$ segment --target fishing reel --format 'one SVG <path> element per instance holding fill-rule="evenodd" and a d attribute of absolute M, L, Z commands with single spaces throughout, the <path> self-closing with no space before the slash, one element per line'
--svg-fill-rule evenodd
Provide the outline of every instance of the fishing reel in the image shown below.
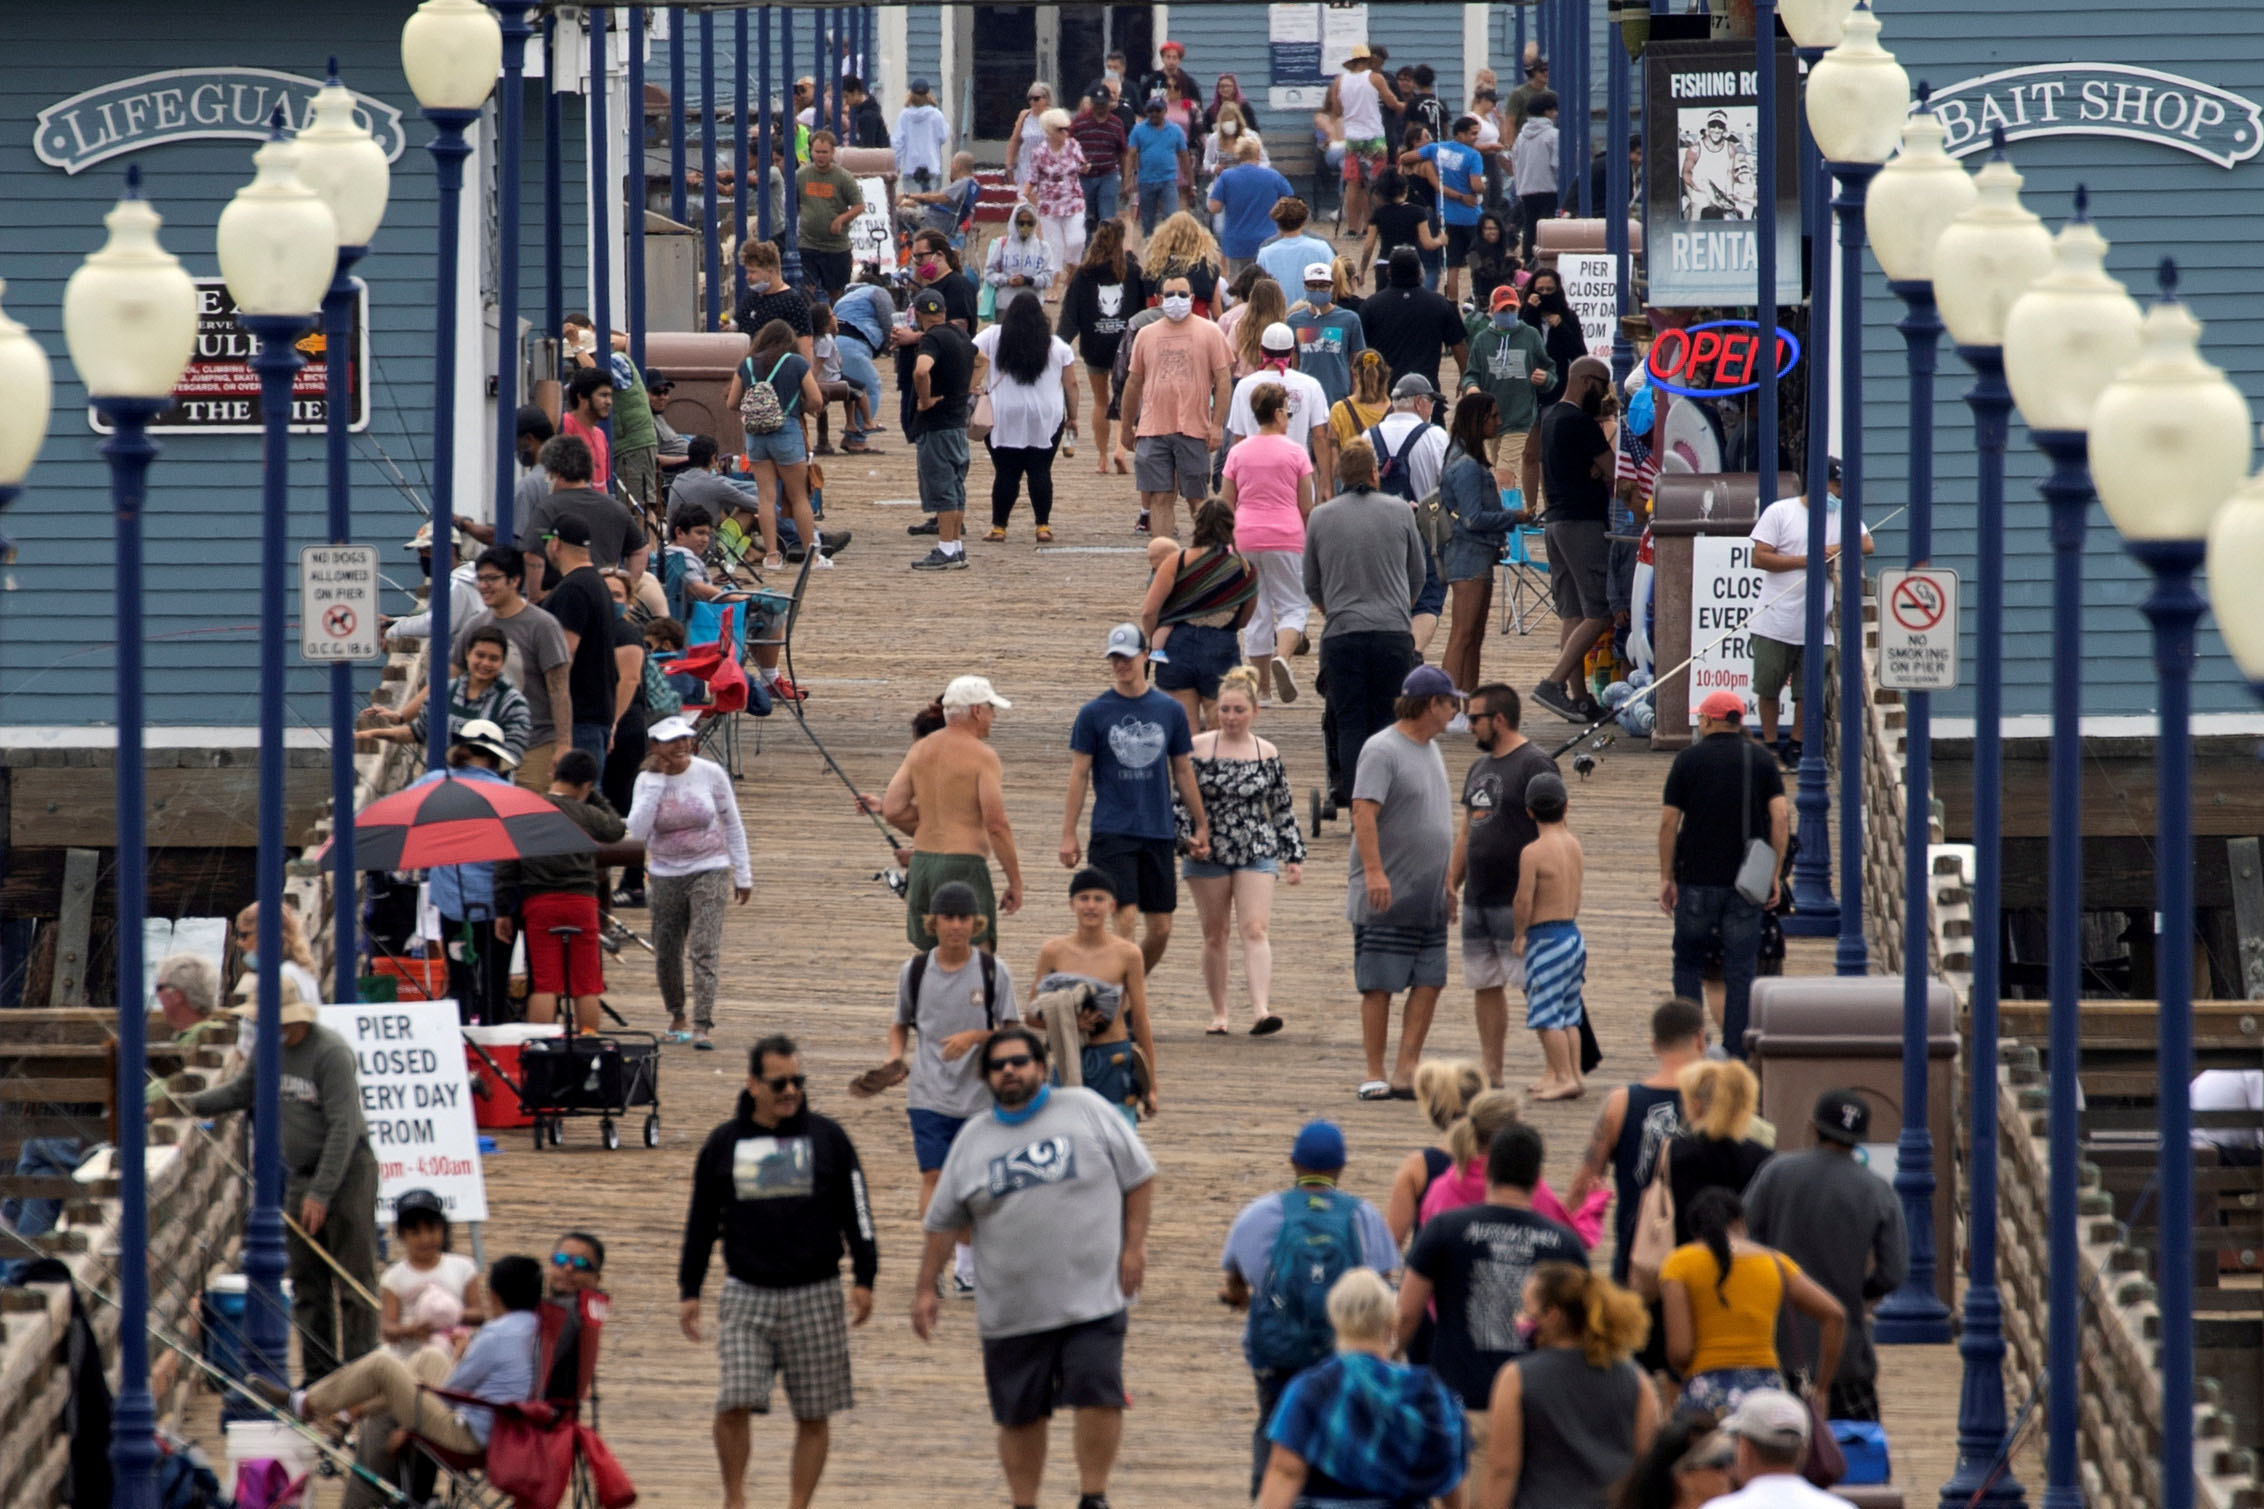
<path fill-rule="evenodd" d="M 883 882 L 894 896 L 901 899 L 908 894 L 908 876 L 904 870 L 893 867 L 874 872 L 871 879 Z"/>

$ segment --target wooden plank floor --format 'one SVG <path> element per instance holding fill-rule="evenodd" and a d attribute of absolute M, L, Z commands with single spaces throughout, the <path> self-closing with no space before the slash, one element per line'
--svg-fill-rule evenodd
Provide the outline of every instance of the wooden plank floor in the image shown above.
<path fill-rule="evenodd" d="M 543 1253 L 559 1230 L 586 1225 L 607 1240 L 614 1309 L 602 1371 L 605 1432 L 651 1506 L 714 1505 L 719 1498 L 709 1437 L 715 1354 L 684 1342 L 676 1326 L 675 1267 L 693 1152 L 739 1091 L 747 1043 L 778 1030 L 802 1042 L 816 1108 L 843 1120 L 861 1150 L 878 1212 L 882 1258 L 876 1316 L 853 1340 L 859 1405 L 836 1423 L 821 1502 L 916 1506 L 1003 1503 L 969 1304 L 949 1304 L 933 1344 L 917 1341 L 907 1320 L 917 1248 L 915 1175 L 901 1095 L 856 1102 L 844 1083 L 882 1055 L 896 972 L 906 953 L 902 906 L 873 876 L 889 855 L 804 737 L 782 713 L 767 721 L 740 793 L 755 852 L 757 896 L 729 919 L 718 1054 L 666 1051 L 662 1146 L 601 1151 L 594 1122 L 569 1122 L 565 1147 L 536 1154 L 524 1134 L 509 1135 L 486 1167 L 493 1210 L 485 1251 Z M 1277 894 L 1275 1004 L 1290 1026 L 1271 1040 L 1208 1039 L 1192 903 L 1153 982 L 1163 1114 L 1144 1129 L 1162 1168 L 1147 1286 L 1129 1332 L 1128 1381 L 1135 1398 L 1111 1499 L 1127 1509 L 1243 1502 L 1254 1401 L 1238 1348 L 1239 1320 L 1215 1301 L 1217 1252 L 1234 1211 L 1281 1181 L 1294 1130 L 1316 1114 L 1339 1120 L 1352 1148 L 1347 1186 L 1380 1200 L 1398 1160 L 1427 1138 L 1412 1104 L 1357 1104 L 1358 1023 L 1343 905 L 1348 836 L 1341 822 L 1317 836 L 1304 886 Z M 864 789 L 878 793 L 907 744 L 907 719 L 956 673 L 986 674 L 1013 703 L 994 731 L 1032 899 L 1003 929 L 1003 956 L 1024 984 L 1039 940 L 1071 926 L 1057 847 L 1070 718 L 1107 680 L 1100 647 L 1109 626 L 1134 614 L 1145 579 L 1128 478 L 1096 479 L 1089 444 L 1057 464 L 1056 548 L 1034 550 L 1025 503 L 1006 545 L 971 544 L 972 569 L 933 576 L 906 569 L 928 544 L 903 535 L 918 511 L 882 502 L 914 495 L 910 449 L 890 430 L 884 458 L 830 462 L 829 525 L 857 531 L 838 568 L 815 576 L 796 648 L 812 728 Z M 1654 839 L 1666 757 L 1622 740 L 1572 793 L 1571 820 L 1588 848 L 1589 1001 L 1606 1057 L 1598 1088 L 1646 1073 L 1647 1012 L 1668 988 L 1669 924 L 1656 907 Z M 1889 1350 L 1884 1395 L 1910 1501 L 1930 1500 L 1950 1468 L 1957 1372 L 1951 1349 Z M 1322 762 L 1311 656 L 1296 665 L 1308 695 L 1262 716 L 1300 789 L 1319 780 Z M 1559 1188 L 1569 1179 L 1601 1092 L 1580 1103 L 1533 1107 Z M 1486 673 L 1528 689 L 1554 657 L 1549 635 L 1488 637 Z M 754 1503 L 784 1500 L 784 1407 L 755 1428 Z M 649 962 L 632 956 L 615 973 L 610 999 L 641 1029 L 662 1024 Z M 1434 1054 L 1475 1055 L 1475 1034 L 1458 962 L 1429 1045 Z M 1531 1037 L 1511 1034 L 1513 1084 L 1539 1072 Z M 1074 1497 L 1063 1437 L 1045 1502 Z M 983 516 L 990 471 L 979 459 L 971 476 L 971 523 Z M 1829 969 L 1829 943 L 1798 946 L 1795 969 Z M 1472 754 L 1466 737 L 1446 745 L 1456 781 Z M 1571 730 L 1543 713 L 1531 731 L 1560 739 Z"/>

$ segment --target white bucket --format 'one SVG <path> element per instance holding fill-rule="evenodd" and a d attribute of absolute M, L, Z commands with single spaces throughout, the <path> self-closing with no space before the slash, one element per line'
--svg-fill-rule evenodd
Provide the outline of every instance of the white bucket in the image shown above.
<path fill-rule="evenodd" d="M 234 1484 L 240 1463 L 270 1458 L 283 1461 L 293 1479 L 308 1475 L 315 1463 L 315 1447 L 298 1431 L 279 1423 L 257 1420 L 229 1423 L 226 1428 L 227 1471 L 223 1481 L 228 1486 Z"/>

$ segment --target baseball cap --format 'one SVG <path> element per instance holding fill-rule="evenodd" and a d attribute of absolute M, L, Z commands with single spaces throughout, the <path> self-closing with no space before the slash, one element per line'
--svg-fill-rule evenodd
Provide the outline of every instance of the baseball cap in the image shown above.
<path fill-rule="evenodd" d="M 1306 1124 L 1295 1138 L 1291 1152 L 1291 1162 L 1298 1167 L 1320 1171 L 1334 1171 L 1342 1169 L 1347 1161 L 1346 1143 L 1340 1128 L 1328 1120 L 1316 1120 Z"/>
<path fill-rule="evenodd" d="M 1857 1146 L 1869 1139 L 1870 1109 L 1860 1095 L 1850 1090 L 1836 1089 L 1824 1092 L 1817 1101 L 1812 1116 L 1812 1126 L 1820 1136 L 1842 1145 Z"/>
<path fill-rule="evenodd" d="M 433 549 L 433 530 L 429 520 L 404 544 L 404 548 L 421 551 Z M 452 531 L 452 543 L 459 555 L 463 554 L 466 538 L 461 530 Z"/>
<path fill-rule="evenodd" d="M 1104 892 L 1113 898 L 1118 895 L 1114 881 L 1105 870 L 1092 866 L 1086 866 L 1073 873 L 1069 886 L 1069 894 L 1073 896 L 1088 891 Z"/>
<path fill-rule="evenodd" d="M 1160 91 L 1155 91 L 1148 95 L 1145 102 L 1145 109 L 1150 112 L 1165 110 L 1167 103 L 1164 94 Z"/>
<path fill-rule="evenodd" d="M 1136 624 L 1127 622 L 1113 627 L 1107 638 L 1105 653 L 1108 657 L 1133 656 L 1144 654 L 1148 647 L 1144 634 Z"/>
<path fill-rule="evenodd" d="M 1701 718 L 1742 721 L 1746 711 L 1745 699 L 1736 692 L 1721 690 L 1709 694 L 1700 702 L 1697 711 Z"/>
<path fill-rule="evenodd" d="M 1528 783 L 1524 795 L 1525 804 L 1536 817 L 1552 821 L 1561 816 L 1568 805 L 1568 791 L 1561 777 L 1546 771 L 1535 775 Z"/>
<path fill-rule="evenodd" d="M 1490 298 L 1490 309 L 1496 311 L 1517 306 L 1519 297 L 1518 291 L 1514 285 L 1504 283 L 1496 288 Z"/>
<path fill-rule="evenodd" d="M 502 729 L 494 722 L 487 719 L 475 719 L 465 723 L 450 741 L 454 745 L 469 745 L 489 753 L 496 757 L 505 769 L 516 768 L 520 759 L 509 751 Z"/>
<path fill-rule="evenodd" d="M 1760 1389 L 1747 1393 L 1732 1412 L 1719 1425 L 1721 1431 L 1779 1449 L 1797 1448 L 1805 1443 L 1809 1433 L 1811 1418 L 1807 1407 L 1791 1394 L 1777 1389 Z"/>
<path fill-rule="evenodd" d="M 932 92 L 930 81 L 925 78 L 915 78 L 910 81 L 908 88 L 910 93 L 917 95 L 926 95 Z"/>
<path fill-rule="evenodd" d="M 444 1203 L 436 1193 L 428 1189 L 416 1188 L 402 1193 L 395 1199 L 394 1216 L 397 1225 L 410 1215 L 421 1213 L 431 1214 L 445 1218 L 446 1208 Z"/>
<path fill-rule="evenodd" d="M 647 729 L 647 741 L 652 744 L 665 743 L 696 737 L 697 729 L 692 721 L 680 716 L 664 718 Z"/>
<path fill-rule="evenodd" d="M 925 289 L 913 298 L 911 308 L 916 313 L 942 315 L 947 313 L 947 306 L 942 296 L 932 289 Z"/>
<path fill-rule="evenodd" d="M 1333 286 L 1334 274 L 1332 265 L 1327 262 L 1315 262 L 1309 264 L 1304 268 L 1302 279 L 1305 284 L 1328 284 Z"/>
<path fill-rule="evenodd" d="M 930 916 L 970 917 L 981 915 L 982 911 L 979 901 L 971 886 L 963 882 L 953 881 L 938 887 L 929 900 L 927 911 Z"/>
<path fill-rule="evenodd" d="M 1450 677 L 1440 667 L 1424 664 L 1416 667 L 1407 674 L 1400 689 L 1401 695 L 1411 697 L 1437 697 L 1442 696 L 1461 697 L 1467 694 L 1454 686 Z"/>
<path fill-rule="evenodd" d="M 1826 471 L 1828 483 L 1837 484 L 1843 482 L 1843 466 L 1839 457 L 1828 457 Z"/>
<path fill-rule="evenodd" d="M 588 547 L 591 542 L 591 532 L 586 522 L 574 516 L 563 516 L 555 519 L 545 536 L 571 546 Z"/>
<path fill-rule="evenodd" d="M 1276 321 L 1268 324 L 1261 334 L 1261 348 L 1271 351 L 1290 351 L 1296 348 L 1296 336 L 1292 328 L 1285 322 Z"/>
<path fill-rule="evenodd" d="M 963 675 L 951 681 L 942 695 L 941 704 L 946 709 L 988 705 L 1003 709 L 1011 709 L 1012 703 L 997 695 L 990 681 L 985 676 Z"/>
<path fill-rule="evenodd" d="M 670 391 L 675 385 L 675 381 L 662 371 L 647 369 L 644 374 L 644 384 L 649 394 Z"/>
<path fill-rule="evenodd" d="M 1186 49 L 1183 43 L 1175 40 L 1165 40 L 1158 49 L 1159 53 L 1170 52 L 1177 52 L 1184 58 Z"/>
<path fill-rule="evenodd" d="M 1435 389 L 1428 379 L 1417 373 L 1409 373 L 1397 379 L 1392 388 L 1391 395 L 1394 400 L 1409 398 L 1430 397 L 1437 396 Z"/>

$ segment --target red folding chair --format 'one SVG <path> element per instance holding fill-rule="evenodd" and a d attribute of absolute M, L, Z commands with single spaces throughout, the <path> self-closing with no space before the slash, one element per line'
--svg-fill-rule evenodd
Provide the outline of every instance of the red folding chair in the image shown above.
<path fill-rule="evenodd" d="M 483 1406 L 494 1414 L 490 1440 L 484 1453 L 459 1453 L 412 1433 L 410 1442 L 445 1473 L 449 1482 L 441 1500 L 452 1509 L 554 1509 L 570 1502 L 573 1509 L 624 1509 L 635 1502 L 637 1492 L 596 1430 L 595 1377 L 600 1337 L 610 1304 L 604 1293 L 584 1292 L 568 1302 L 546 1297 L 539 1311 L 541 1330 L 536 1376 L 541 1397 L 515 1403 L 497 1403 L 435 1386 L 425 1391 L 451 1404 Z"/>

